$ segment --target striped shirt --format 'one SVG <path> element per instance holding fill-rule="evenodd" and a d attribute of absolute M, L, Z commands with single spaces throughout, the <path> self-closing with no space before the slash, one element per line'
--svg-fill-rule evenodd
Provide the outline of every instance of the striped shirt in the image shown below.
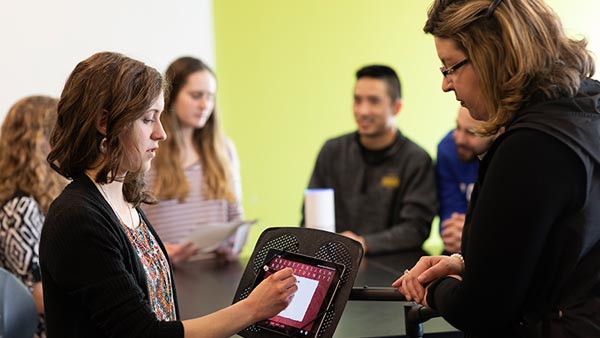
<path fill-rule="evenodd" d="M 156 205 L 143 205 L 144 212 L 155 229 L 163 242 L 177 244 L 182 242 L 186 236 L 198 227 L 207 224 L 224 223 L 244 218 L 241 202 L 241 183 L 238 158 L 232 143 L 229 141 L 232 167 L 233 181 L 234 187 L 233 191 L 236 199 L 235 204 L 225 200 L 205 200 L 204 195 L 203 174 L 201 162 L 199 161 L 184 169 L 184 173 L 187 179 L 190 189 L 189 197 L 182 203 L 178 199 L 162 200 Z M 146 178 L 151 190 L 157 174 L 153 169 L 146 174 Z"/>

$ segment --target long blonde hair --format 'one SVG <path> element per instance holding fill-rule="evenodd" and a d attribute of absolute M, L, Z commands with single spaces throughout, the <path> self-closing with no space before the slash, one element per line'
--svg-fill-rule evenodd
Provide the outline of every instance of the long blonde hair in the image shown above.
<path fill-rule="evenodd" d="M 48 138 L 56 118 L 58 100 L 45 96 L 30 96 L 20 100 L 11 107 L 3 122 L 0 133 L 0 204 L 4 204 L 19 191 L 33 197 L 39 205 L 43 213 L 47 212 L 50 204 L 63 188 L 66 181 L 54 172 L 46 161 L 46 157 L 49 149 Z"/>
<path fill-rule="evenodd" d="M 473 65 L 479 77 L 483 94 L 489 114 L 489 119 L 481 129 L 482 134 L 491 135 L 504 126 L 513 118 L 518 110 L 529 102 L 541 99 L 555 99 L 562 96 L 574 97 L 583 79 L 593 75 L 595 68 L 593 57 L 587 49 L 587 41 L 571 39 L 566 36 L 559 18 L 542 0 L 505 0 L 501 1 L 479 0 L 435 0 L 428 13 L 428 19 L 423 31 L 437 37 L 451 39 L 455 41 L 458 48 L 466 53 Z M 498 7 L 493 8 L 492 3 Z"/>
<path fill-rule="evenodd" d="M 154 183 L 154 192 L 159 199 L 177 199 L 183 202 L 189 196 L 190 190 L 181 160 L 181 153 L 184 146 L 184 142 L 177 116 L 173 109 L 174 104 L 189 75 L 199 71 L 209 71 L 214 77 L 214 73 L 204 62 L 192 57 L 183 57 L 174 61 L 168 68 L 164 77 L 171 86 L 166 97 L 165 111 L 162 115 L 161 120 L 168 137 L 158 150 L 153 165 L 156 171 L 156 179 Z M 203 170 L 203 193 L 205 199 L 224 199 L 234 203 L 236 198 L 233 191 L 232 166 L 227 142 L 220 125 L 219 117 L 215 108 L 203 128 L 195 129 L 192 134 L 193 144 L 200 158 Z"/>

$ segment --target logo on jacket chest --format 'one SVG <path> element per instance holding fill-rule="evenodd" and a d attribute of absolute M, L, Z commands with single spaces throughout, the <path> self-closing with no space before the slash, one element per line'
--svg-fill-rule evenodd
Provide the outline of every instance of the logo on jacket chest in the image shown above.
<path fill-rule="evenodd" d="M 399 187 L 401 182 L 400 178 L 398 175 L 392 174 L 387 174 L 382 177 L 380 183 L 381 187 L 387 189 L 394 189 Z"/>

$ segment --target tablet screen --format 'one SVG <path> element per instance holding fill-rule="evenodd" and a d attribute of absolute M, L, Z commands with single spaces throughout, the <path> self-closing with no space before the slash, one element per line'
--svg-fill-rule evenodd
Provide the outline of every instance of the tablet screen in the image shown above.
<path fill-rule="evenodd" d="M 255 286 L 275 271 L 285 268 L 290 267 L 297 280 L 298 289 L 288 307 L 277 315 L 257 324 L 262 328 L 277 332 L 284 336 L 303 337 L 316 337 L 327 310 L 332 301 L 339 284 L 340 278 L 345 268 L 342 264 L 335 263 L 307 256 L 270 249 L 266 257 L 264 267 L 258 274 Z"/>

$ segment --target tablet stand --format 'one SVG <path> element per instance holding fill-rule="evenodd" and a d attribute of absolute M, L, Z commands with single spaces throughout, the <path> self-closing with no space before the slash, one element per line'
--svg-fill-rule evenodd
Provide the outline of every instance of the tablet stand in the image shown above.
<path fill-rule="evenodd" d="M 265 258 L 270 248 L 300 254 L 338 263 L 343 264 L 346 268 L 341 278 L 337 292 L 328 311 L 324 314 L 325 318 L 317 336 L 321 338 L 328 338 L 332 337 L 348 300 L 354 283 L 363 254 L 363 249 L 360 243 L 339 234 L 308 228 L 284 227 L 280 228 L 268 228 L 262 233 L 257 242 L 254 250 L 243 274 L 234 297 L 233 303 L 240 301 L 248 296 L 259 271 L 263 266 Z M 241 337 L 254 338 L 281 338 L 283 335 L 252 325 L 238 333 Z"/>

